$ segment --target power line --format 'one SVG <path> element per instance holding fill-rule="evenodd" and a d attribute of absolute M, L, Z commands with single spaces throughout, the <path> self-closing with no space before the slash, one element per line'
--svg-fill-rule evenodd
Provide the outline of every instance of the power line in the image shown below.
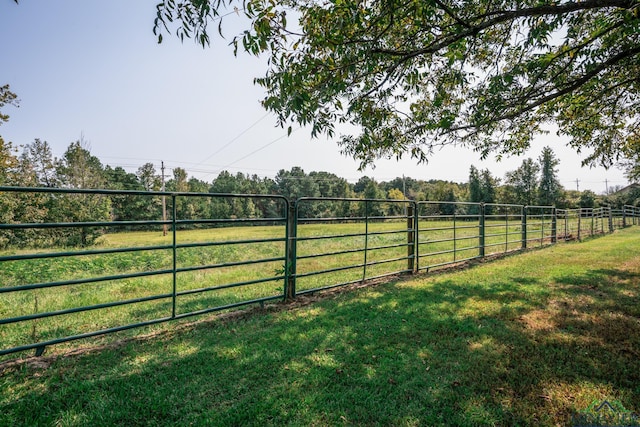
<path fill-rule="evenodd" d="M 179 164 L 186 164 L 196 166 L 202 165 L 217 154 L 235 142 L 269 116 L 269 111 L 260 118 L 242 131 L 210 155 L 198 162 L 172 161 L 172 163 Z M 164 168 L 164 162 L 159 159 L 152 159 L 134 158 L 122 157 L 100 156 L 106 159 L 137 160 L 142 161 L 146 163 L 150 160 L 154 162 L 160 162 Z M 199 173 L 206 173 L 205 177 L 216 172 L 207 169 L 203 170 L 200 170 L 192 168 L 183 168 L 184 170 Z M 243 159 L 266 147 L 264 146 L 244 157 L 226 166 L 212 165 L 222 169 L 225 169 Z M 122 164 L 117 166 L 132 168 L 139 167 L 139 165 L 127 164 Z M 277 140 L 272 142 L 274 144 Z"/>
<path fill-rule="evenodd" d="M 97 154 L 93 154 L 97 157 L 101 159 L 111 159 L 130 160 L 141 161 L 145 163 L 148 163 L 149 161 L 156 162 L 160 162 L 163 160 L 159 159 L 140 158 L 130 157 L 106 156 L 104 156 Z"/>
<path fill-rule="evenodd" d="M 219 172 L 228 168 L 233 165 L 249 157 L 266 148 L 283 139 L 287 137 L 291 134 L 302 128 L 300 126 L 291 132 L 281 136 L 262 146 L 242 157 L 224 166 L 217 171 Z M 203 175 L 206 176 L 213 174 L 213 172 Z"/>
<path fill-rule="evenodd" d="M 201 165 L 226 148 L 236 141 L 252 129 L 270 115 L 269 111 L 260 118 L 242 131 L 209 156 L 198 162 L 173 161 L 172 163 L 185 164 L 190 164 L 196 166 Z M 163 163 L 161 159 L 136 158 L 132 157 L 100 156 L 100 158 L 105 159 L 133 160 L 146 162 L 150 161 Z M 128 164 L 122 164 L 116 166 L 127 167 L 136 167 L 136 165 Z M 220 17 L 221 18 L 237 12 L 234 11 Z"/>
<path fill-rule="evenodd" d="M 270 115 L 268 112 L 267 113 L 240 133 L 225 144 L 213 153 L 200 162 L 195 164 L 195 166 L 200 165 L 204 163 L 223 150 L 236 141 L 263 120 Z"/>
<path fill-rule="evenodd" d="M 226 168 L 235 164 L 245 159 L 275 143 L 289 136 L 289 134 L 285 135 L 283 135 L 268 143 L 255 150 L 231 163 L 225 166 L 225 168 Z M 300 127 L 297 128 L 291 132 L 292 133 L 300 129 Z"/>

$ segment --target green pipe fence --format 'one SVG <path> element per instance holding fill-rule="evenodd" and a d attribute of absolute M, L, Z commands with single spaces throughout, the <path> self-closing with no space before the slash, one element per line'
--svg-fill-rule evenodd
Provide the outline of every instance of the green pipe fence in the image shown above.
<path fill-rule="evenodd" d="M 501 254 L 521 249 L 526 247 L 526 235 L 527 219 L 524 206 L 511 204 L 484 204 L 485 236 L 484 234 L 485 246 L 484 251 L 485 255 L 492 255 Z"/>
<path fill-rule="evenodd" d="M 0 299 L 0 355 L 35 349 L 40 355 L 47 346 L 222 310 L 284 298 L 285 290 L 281 284 L 285 280 L 288 249 L 288 200 L 282 196 L 224 194 L 18 188 L 2 187 L 0 196 L 8 199 L 30 193 L 39 203 L 38 208 L 53 211 L 60 207 L 75 207 L 79 211 L 66 211 L 64 222 L 0 223 L 0 242 L 7 248 L 0 252 Z M 124 199 L 128 205 L 147 203 L 158 220 L 135 218 L 108 221 L 97 215 L 95 210 L 82 211 L 82 203 L 94 206 L 113 203 L 114 198 Z M 149 245 L 123 240 L 128 246 L 109 247 L 100 237 L 130 235 L 162 243 Z M 231 231 L 238 227 L 251 227 L 260 233 L 254 238 L 238 238 Z M 90 249 L 64 249 L 68 245 L 91 243 Z M 164 197 L 169 218 L 162 220 L 161 201 Z M 238 217 L 234 212 L 243 209 L 252 215 Z M 260 216 L 252 206 L 264 207 Z M 116 212 L 111 204 L 111 217 Z"/>
<path fill-rule="evenodd" d="M 475 203 L 426 201 L 417 203 L 417 214 L 416 219 L 418 231 L 416 238 L 417 251 L 417 263 L 416 267 L 418 271 L 428 270 L 454 263 L 461 262 L 482 256 L 482 250 L 487 247 L 483 239 L 486 239 L 486 229 L 492 226 L 485 221 L 486 215 L 482 214 L 484 206 Z"/>
<path fill-rule="evenodd" d="M 301 198 L 291 201 L 279 195 L 263 195 L 0 187 L 0 205 L 13 207 L 0 229 L 0 358 L 30 350 L 41 356 L 47 346 L 128 330 L 268 301 L 291 299 L 301 295 L 340 286 L 435 269 L 483 257 L 597 235 L 637 223 L 640 212 L 637 207 L 562 210 L 547 206 L 428 201 L 325 198 Z"/>
<path fill-rule="evenodd" d="M 295 294 L 301 294 L 414 271 L 414 236 L 416 231 L 411 220 L 415 208 L 414 202 L 407 200 L 347 199 L 330 198 L 300 198 L 295 203 L 295 214 L 294 221 L 296 225 L 295 252 Z M 329 215 L 310 215 L 311 212 L 340 212 L 341 216 Z M 332 204 L 334 209 L 327 209 L 327 204 Z"/>
<path fill-rule="evenodd" d="M 525 206 L 526 228 L 523 240 L 523 248 L 531 247 L 531 244 L 542 246 L 551 243 L 555 243 L 557 238 L 557 220 L 555 208 L 546 206 Z"/>

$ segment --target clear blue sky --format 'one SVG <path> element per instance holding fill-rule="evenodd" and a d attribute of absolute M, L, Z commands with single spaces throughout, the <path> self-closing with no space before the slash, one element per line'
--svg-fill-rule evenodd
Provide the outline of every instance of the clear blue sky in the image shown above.
<path fill-rule="evenodd" d="M 418 164 L 412 159 L 379 161 L 376 168 L 358 172 L 358 163 L 341 155 L 335 142 L 323 139 L 311 140 L 309 130 L 300 129 L 287 138 L 286 131 L 275 126 L 275 117 L 266 114 L 259 103 L 263 93 L 261 88 L 253 85 L 253 78 L 261 76 L 265 69 L 263 60 L 242 54 L 236 59 L 227 41 L 242 28 L 241 18 L 231 15 L 225 22 L 226 41 L 215 37 L 211 47 L 203 49 L 190 40 L 182 44 L 173 36 L 158 45 L 152 31 L 156 0 L 111 0 L 102 2 L 83 0 L 22 0 L 18 6 L 11 0 L 0 0 L 0 85 L 8 83 L 21 100 L 20 108 L 4 107 L 11 119 L 0 128 L 1 136 L 17 145 L 24 145 L 38 138 L 48 141 L 58 158 L 69 144 L 82 136 L 89 142 L 92 153 L 111 166 L 121 166 L 133 173 L 142 163 L 151 162 L 159 169 L 161 159 L 168 168 L 183 167 L 191 175 L 209 182 L 223 169 L 272 177 L 280 170 L 300 165 L 306 172 L 323 170 L 335 173 L 353 182 L 365 174 L 380 180 L 390 180 L 403 174 L 418 179 L 441 179 L 466 183 L 471 163 L 481 169 L 489 168 L 495 176 L 503 178 L 506 171 L 516 169 L 527 156 L 537 159 L 544 145 L 550 145 L 560 159 L 559 178 L 565 188 L 576 189 L 576 178 L 581 188 L 603 193 L 606 185 L 627 185 L 621 170 L 588 169 L 580 166 L 581 157 L 565 146 L 565 141 L 552 134 L 541 137 L 525 156 L 479 162 L 478 153 L 453 146 L 435 154 L 428 164 Z"/>

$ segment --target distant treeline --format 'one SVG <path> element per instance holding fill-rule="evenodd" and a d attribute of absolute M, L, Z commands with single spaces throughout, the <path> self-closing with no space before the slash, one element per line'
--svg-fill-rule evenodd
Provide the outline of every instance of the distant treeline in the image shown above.
<path fill-rule="evenodd" d="M 354 184 L 330 172 L 306 172 L 298 167 L 279 171 L 274 178 L 223 171 L 209 183 L 191 176 L 182 168 L 173 168 L 164 185 L 165 191 L 178 192 L 281 195 L 291 199 L 306 197 L 431 200 L 442 202 L 443 215 L 466 209 L 452 203 L 462 201 L 532 205 L 554 205 L 561 208 L 596 207 L 600 204 L 622 205 L 627 204 L 637 205 L 640 195 L 636 190 L 621 195 L 597 196 L 591 191 L 578 192 L 563 190 L 556 178 L 558 161 L 550 150 L 546 148 L 538 162 L 528 158 L 519 169 L 506 174 L 503 181 L 488 170 L 479 171 L 472 165 L 467 184 L 440 180 L 418 180 L 408 177 L 399 177 L 387 182 L 379 182 L 365 175 Z M 104 189 L 158 191 L 162 189 L 162 173 L 151 162 L 140 166 L 134 174 L 120 167 L 104 166 L 81 140 L 71 143 L 61 158 L 54 158 L 48 143 L 38 139 L 22 148 L 21 153 L 0 138 L 0 185 L 13 186 L 82 189 Z M 162 197 L 111 195 L 16 193 L 2 192 L 0 196 L 0 223 L 100 222 L 162 219 Z M 281 204 L 266 199 L 189 197 L 176 199 L 177 219 L 225 218 L 275 218 L 283 215 Z M 104 231 L 104 227 L 71 227 L 67 228 L 5 230 L 0 235 L 0 246 L 90 246 Z M 303 216 L 344 217 L 362 215 L 361 208 L 354 204 L 328 202 L 304 204 Z M 375 204 L 373 215 L 398 214 L 399 206 L 390 204 Z M 167 209 L 169 218 L 173 209 L 169 202 Z"/>

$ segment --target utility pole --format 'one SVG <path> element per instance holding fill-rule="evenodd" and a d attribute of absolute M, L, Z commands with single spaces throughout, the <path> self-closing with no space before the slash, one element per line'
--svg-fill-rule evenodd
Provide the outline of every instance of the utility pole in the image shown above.
<path fill-rule="evenodd" d="M 165 162 L 161 161 L 161 181 L 162 185 L 161 190 L 163 193 L 165 190 L 165 170 L 164 163 Z M 166 197 L 164 194 L 162 197 L 162 221 L 166 221 L 167 217 L 166 212 Z M 167 227 L 166 223 L 163 223 L 163 236 L 167 236 Z"/>
<path fill-rule="evenodd" d="M 576 179 L 576 186 L 578 192 L 579 190 L 579 179 Z"/>
<path fill-rule="evenodd" d="M 605 179 L 606 194 L 605 192 L 606 196 L 607 195 L 609 194 L 608 185 L 608 179 Z"/>

